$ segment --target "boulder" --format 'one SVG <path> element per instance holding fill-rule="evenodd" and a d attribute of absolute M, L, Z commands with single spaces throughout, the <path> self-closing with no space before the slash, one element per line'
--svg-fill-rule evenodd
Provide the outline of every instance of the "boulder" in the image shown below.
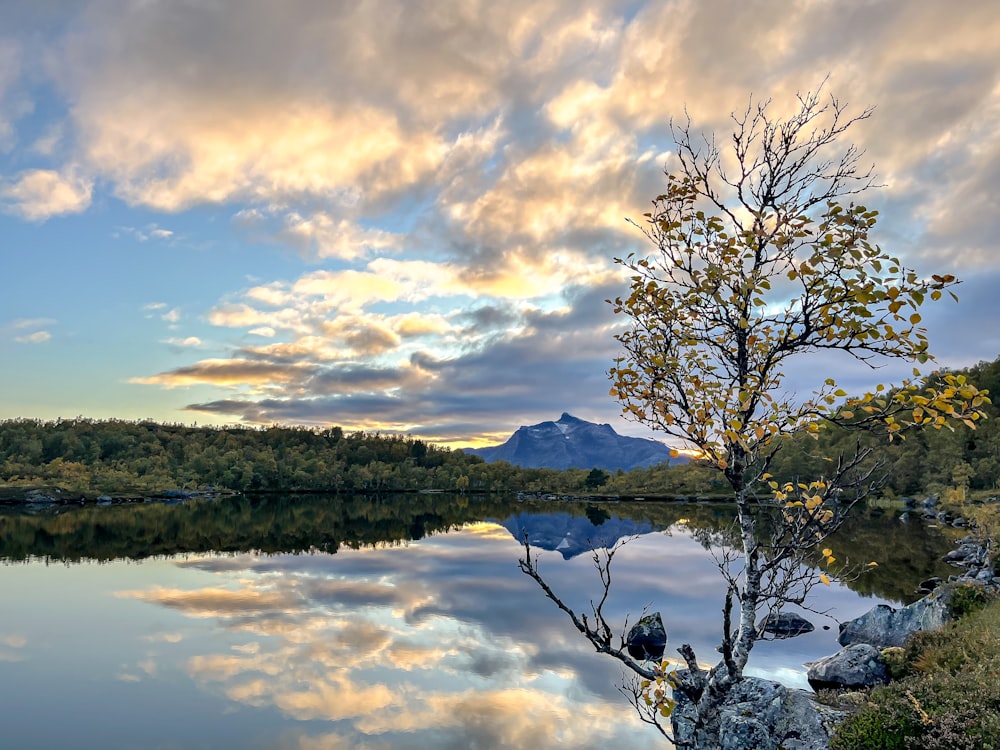
<path fill-rule="evenodd" d="M 987 569 L 983 569 L 978 572 L 975 577 L 976 581 L 984 583 L 988 583 L 994 580 L 995 577 L 991 571 Z"/>
<path fill-rule="evenodd" d="M 898 609 L 882 604 L 876 606 L 858 618 L 841 624 L 838 640 L 841 645 L 867 644 L 880 648 L 891 646 L 902 646 L 913 633 L 922 630 L 932 630 L 942 627 L 949 619 L 946 593 L 942 589 L 938 588 L 927 596 L 905 607 Z"/>
<path fill-rule="evenodd" d="M 866 643 L 860 643 L 845 647 L 835 654 L 811 663 L 807 675 L 810 685 L 814 690 L 827 689 L 852 689 L 863 688 L 886 683 L 889 679 L 888 670 L 880 655 L 880 651 L 873 646 Z"/>
<path fill-rule="evenodd" d="M 844 714 L 815 703 L 808 692 L 787 688 L 779 683 L 758 678 L 746 677 L 733 687 L 719 711 L 719 735 L 718 740 L 696 737 L 694 706 L 681 692 L 675 691 L 676 706 L 671 716 L 672 728 L 679 745 L 699 750 L 779 750 L 827 750 L 833 728 Z"/>
<path fill-rule="evenodd" d="M 986 561 L 986 549 L 979 543 L 973 541 L 971 542 L 963 542 L 955 549 L 947 553 L 943 559 L 947 562 L 959 566 L 974 566 L 979 567 Z"/>
<path fill-rule="evenodd" d="M 785 612 L 776 613 L 772 612 L 757 625 L 758 631 L 767 633 L 779 638 L 789 638 L 813 631 L 814 627 L 812 623 L 795 613 Z"/>
<path fill-rule="evenodd" d="M 59 489 L 46 490 L 38 489 L 30 489 L 25 494 L 25 502 L 33 504 L 50 504 L 62 502 Z"/>
<path fill-rule="evenodd" d="M 918 589 L 918 593 L 926 594 L 931 592 L 944 582 L 940 577 L 935 576 L 920 582 Z"/>
<path fill-rule="evenodd" d="M 662 658 L 666 647 L 667 637 L 660 613 L 656 612 L 642 617 L 631 629 L 626 638 L 627 651 L 633 658 L 643 660 L 658 660 Z"/>

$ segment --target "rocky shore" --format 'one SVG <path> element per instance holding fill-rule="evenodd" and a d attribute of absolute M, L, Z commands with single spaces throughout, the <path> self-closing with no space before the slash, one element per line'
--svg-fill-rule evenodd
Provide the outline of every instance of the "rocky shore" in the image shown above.
<path fill-rule="evenodd" d="M 1000 593 L 1000 577 L 996 576 L 988 556 L 988 547 L 982 540 L 971 534 L 961 538 L 943 560 L 962 570 L 946 580 L 930 579 L 921 583 L 920 592 L 925 596 L 901 609 L 879 604 L 858 618 L 841 624 L 838 641 L 843 648 L 835 654 L 808 664 L 808 679 L 814 690 L 832 690 L 844 693 L 887 683 L 890 679 L 889 661 L 901 654 L 903 645 L 915 632 L 940 628 L 952 618 L 951 602 L 955 591 L 964 586 L 984 587 Z M 721 724 L 721 750 L 752 748 L 756 750 L 828 750 L 836 726 L 847 714 L 816 701 L 815 693 L 788 688 L 776 682 L 752 677 L 745 679 L 727 699 L 722 709 Z M 671 718 L 675 736 L 681 741 L 690 741 L 694 719 L 693 706 L 676 691 L 677 705 Z M 971 526 L 965 519 L 935 509 L 936 502 L 928 500 L 921 507 L 921 519 L 961 528 Z M 710 750 L 687 744 L 695 750 Z"/>
<path fill-rule="evenodd" d="M 66 490 L 60 487 L 38 487 L 24 488 L 15 487 L 0 489 L 0 504 L 36 507 L 50 507 L 92 504 L 105 505 L 150 502 L 180 502 L 196 498 L 208 499 L 239 494 L 238 492 L 226 490 L 220 491 L 210 487 L 197 490 L 169 489 L 142 494 L 100 495 L 87 495 Z"/>

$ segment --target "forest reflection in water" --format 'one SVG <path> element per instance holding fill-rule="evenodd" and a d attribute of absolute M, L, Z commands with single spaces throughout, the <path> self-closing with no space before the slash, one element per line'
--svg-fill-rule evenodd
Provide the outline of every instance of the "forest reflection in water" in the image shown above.
<path fill-rule="evenodd" d="M 686 641 L 706 655 L 713 653 L 722 583 L 705 546 L 727 526 L 724 506 L 627 506 L 611 504 L 521 504 L 443 496 L 398 498 L 247 498 L 169 506 L 81 508 L 58 514 L 0 514 L 0 557 L 28 562 L 0 567 L 6 614 L 0 626 L 0 714 L 13 747 L 253 747 L 266 748 L 417 747 L 601 747 L 619 741 L 630 747 L 661 746 L 656 735 L 637 721 L 615 688 L 621 677 L 617 664 L 594 653 L 515 565 L 522 551 L 514 535 L 524 528 L 540 550 L 543 574 L 574 604 L 585 605 L 597 585 L 585 542 L 610 543 L 620 534 L 639 534 L 619 555 L 609 612 L 620 622 L 648 605 L 663 612 L 672 648 Z M 757 672 L 801 685 L 804 662 L 835 650 L 836 621 L 817 617 L 817 632 L 789 641 L 762 644 L 752 663 Z M 941 543 L 931 532 L 870 518 L 854 536 L 877 538 L 881 557 L 894 546 L 918 555 Z M 834 585 L 819 603 L 839 619 L 851 618 L 878 602 Z"/>

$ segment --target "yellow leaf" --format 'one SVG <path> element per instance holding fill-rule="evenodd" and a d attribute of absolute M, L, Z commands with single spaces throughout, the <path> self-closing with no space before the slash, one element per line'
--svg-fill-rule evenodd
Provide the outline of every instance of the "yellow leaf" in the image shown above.
<path fill-rule="evenodd" d="M 825 574 L 820 573 L 819 577 L 820 581 L 825 585 L 829 586 L 830 585 L 830 581 L 829 577 Z"/>
<path fill-rule="evenodd" d="M 829 556 L 832 554 L 832 550 L 830 548 L 826 548 L 822 550 L 823 557 L 824 556 Z"/>

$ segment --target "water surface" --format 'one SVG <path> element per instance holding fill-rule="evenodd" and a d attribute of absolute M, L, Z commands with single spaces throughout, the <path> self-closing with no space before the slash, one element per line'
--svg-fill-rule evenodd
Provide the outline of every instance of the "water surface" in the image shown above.
<path fill-rule="evenodd" d="M 715 656 L 724 586 L 706 545 L 725 527 L 725 510 L 701 507 L 531 506 L 441 497 L 385 501 L 327 498 L 222 501 L 183 506 L 90 508 L 0 516 L 0 588 L 5 602 L 0 627 L 0 711 L 5 746 L 16 748 L 278 748 L 282 749 L 393 748 L 632 747 L 663 747 L 657 732 L 640 723 L 617 690 L 623 676 L 617 662 L 594 653 L 569 622 L 516 567 L 523 550 L 514 534 L 526 530 L 537 550 L 543 575 L 572 605 L 582 609 L 599 591 L 589 548 L 637 534 L 617 555 L 608 612 L 614 622 L 634 621 L 644 607 L 662 612 L 672 649 L 688 641 L 705 660 Z M 831 617 L 810 616 L 818 630 L 791 640 L 758 644 L 750 671 L 804 687 L 804 662 L 836 651 L 836 625 L 885 600 L 836 586 L 825 589 L 817 602 Z M 901 544 L 931 544 L 932 535 L 893 523 Z M 258 548 L 233 549 L 257 535 Z M 172 534 L 179 552 L 165 555 Z M 155 556 L 144 556 L 136 538 Z"/>

